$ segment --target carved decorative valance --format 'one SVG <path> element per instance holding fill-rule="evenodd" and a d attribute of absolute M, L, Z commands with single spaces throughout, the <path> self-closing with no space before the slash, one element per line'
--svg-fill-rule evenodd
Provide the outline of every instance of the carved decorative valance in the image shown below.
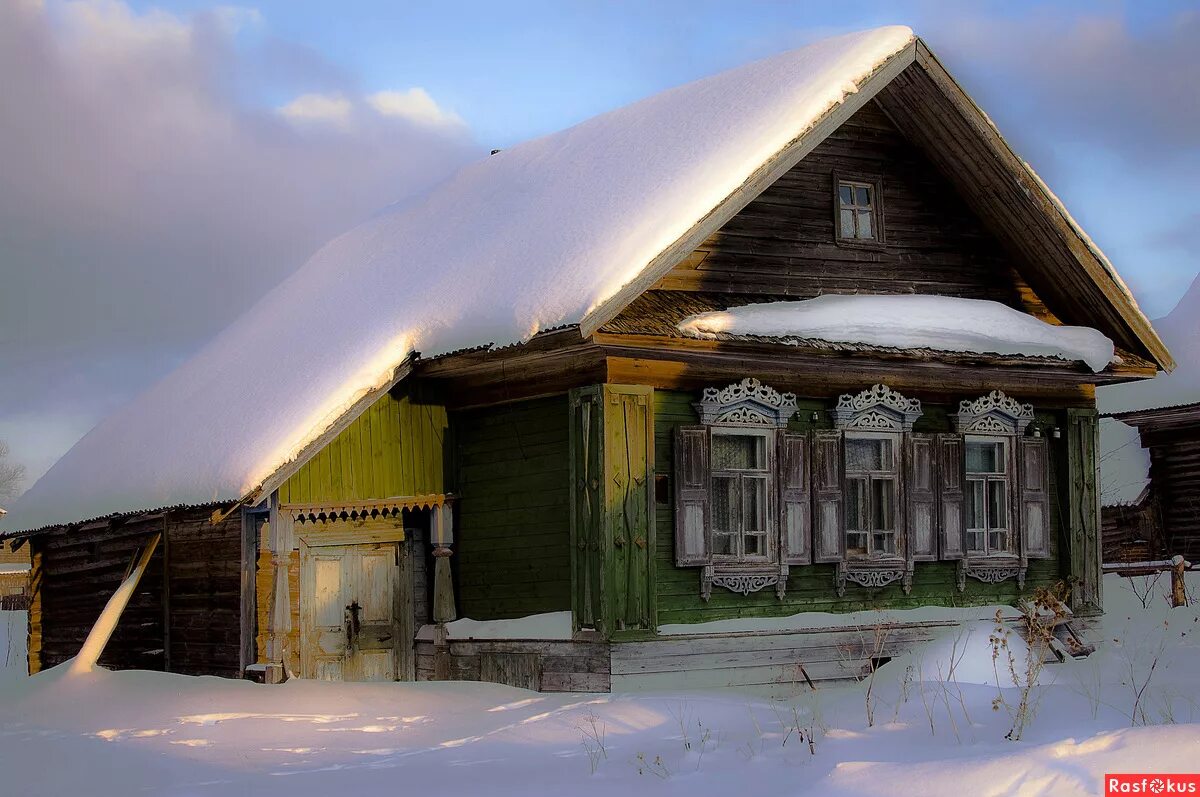
<path fill-rule="evenodd" d="M 837 428 L 858 430 L 908 432 L 922 413 L 921 402 L 916 399 L 910 399 L 882 384 L 877 384 L 857 394 L 845 394 L 840 397 L 833 413 Z"/>
<path fill-rule="evenodd" d="M 899 558 L 893 559 L 889 558 L 880 560 L 858 559 L 844 560 L 838 563 L 835 575 L 835 585 L 839 597 L 844 597 L 847 581 L 866 588 L 881 588 L 899 581 L 906 595 L 911 592 L 914 569 L 912 563 Z"/>
<path fill-rule="evenodd" d="M 1034 418 L 1033 404 L 1022 404 L 998 390 L 994 390 L 986 395 L 972 401 L 964 400 L 960 403 L 959 410 L 953 417 L 958 431 L 965 434 L 993 434 L 1022 435 Z"/>
<path fill-rule="evenodd" d="M 696 404 L 702 424 L 710 425 L 715 424 L 769 427 L 784 427 L 797 409 L 795 393 L 781 393 L 753 378 L 748 378 L 721 389 L 705 388 L 701 401 Z"/>
<path fill-rule="evenodd" d="M 701 572 L 701 598 L 706 601 L 710 599 L 713 586 L 719 586 L 739 594 L 746 595 L 773 586 L 777 596 L 781 601 L 786 593 L 789 568 L 786 564 L 767 564 L 715 566 L 711 565 L 704 567 Z"/>

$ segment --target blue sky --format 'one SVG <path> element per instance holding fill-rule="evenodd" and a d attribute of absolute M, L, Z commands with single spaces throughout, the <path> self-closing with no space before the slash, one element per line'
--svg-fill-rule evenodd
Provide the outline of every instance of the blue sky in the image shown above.
<path fill-rule="evenodd" d="M 103 415 L 175 366 L 332 237 L 386 204 L 417 192 L 488 150 L 553 131 L 666 88 L 836 33 L 884 24 L 907 23 L 917 30 L 1112 258 L 1152 318 L 1167 313 L 1200 269 L 1200 9 L 1183 2 L 856 2 L 715 2 L 325 3 L 272 0 L 235 5 L 186 0 L 0 0 L 0 72 L 6 76 L 0 122 L 0 299 L 0 373 L 21 374 L 17 384 L 0 392 L 0 435 L 35 477 Z"/>

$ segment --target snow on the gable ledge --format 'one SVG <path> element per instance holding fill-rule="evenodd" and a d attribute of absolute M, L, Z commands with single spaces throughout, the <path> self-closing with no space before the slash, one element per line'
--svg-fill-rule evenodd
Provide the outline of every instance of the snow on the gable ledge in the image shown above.
<path fill-rule="evenodd" d="M 487 342 L 505 344 L 525 339 L 539 329 L 580 322 L 749 178 L 759 167 L 799 137 L 883 63 L 914 39 L 908 27 L 893 26 L 832 38 L 668 91 L 476 162 L 415 201 L 405 203 L 335 240 L 185 364 L 92 430 L 12 506 L 5 527 L 30 528 L 122 511 L 242 497 L 292 458 L 360 397 L 388 380 L 395 366 L 413 350 L 430 356 Z"/>
<path fill-rule="evenodd" d="M 798 338 L 901 348 L 924 348 L 945 351 L 1008 355 L 1048 356 L 1084 361 L 1093 371 L 1100 372 L 1112 361 L 1114 345 L 1104 334 L 1087 327 L 1055 326 L 997 302 L 932 295 L 827 295 L 807 300 L 756 304 L 691 316 L 678 324 L 682 332 L 698 336 L 711 336 L 722 333 L 782 338 Z"/>

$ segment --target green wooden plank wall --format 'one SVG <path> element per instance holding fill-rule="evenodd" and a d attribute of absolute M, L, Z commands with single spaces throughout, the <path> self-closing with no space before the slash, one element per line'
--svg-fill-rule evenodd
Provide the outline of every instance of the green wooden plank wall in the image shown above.
<path fill-rule="evenodd" d="M 447 432 L 447 413 L 442 405 L 424 398 L 414 389 L 411 395 L 394 391 L 382 397 L 281 486 L 279 493 L 281 503 L 312 503 L 361 500 L 445 492 L 447 488 L 444 476 Z"/>
<path fill-rule="evenodd" d="M 571 609 L 569 474 L 569 408 L 566 395 L 456 413 L 452 418 L 458 443 L 456 476 L 459 510 L 454 559 L 457 571 L 459 616 L 481 619 L 500 619 Z"/>
<path fill-rule="evenodd" d="M 674 563 L 673 485 L 669 485 L 667 503 L 656 503 L 656 568 L 658 624 L 689 623 L 743 617 L 784 616 L 806 611 L 836 612 L 888 608 L 906 608 L 924 605 L 959 606 L 1014 602 L 1020 595 L 1014 580 L 991 586 L 968 578 L 965 592 L 957 592 L 955 564 L 951 563 L 917 563 L 911 595 L 905 595 L 899 584 L 872 591 L 849 583 L 844 598 L 838 598 L 834 585 L 835 565 L 827 564 L 791 568 L 785 600 L 778 600 L 772 588 L 744 596 L 716 587 L 707 603 L 700 598 L 699 568 L 677 568 Z M 700 397 L 692 393 L 656 390 L 654 403 L 656 476 L 670 479 L 675 426 L 699 422 L 692 404 Z M 829 427 L 828 404 L 803 400 L 790 428 L 799 431 Z M 1030 594 L 1035 586 L 1053 584 L 1062 578 L 1058 558 L 1031 561 L 1027 577 L 1026 594 Z M 951 431 L 947 408 L 929 407 L 914 429 L 918 432 Z M 1051 491 L 1060 498 L 1052 504 L 1051 519 L 1055 539 L 1059 539 L 1062 496 L 1058 488 L 1057 468 L 1051 471 Z M 1051 415 L 1039 415 L 1039 422 L 1052 421 L 1064 427 L 1066 419 Z M 812 420 L 812 412 L 818 411 L 817 421 Z"/>

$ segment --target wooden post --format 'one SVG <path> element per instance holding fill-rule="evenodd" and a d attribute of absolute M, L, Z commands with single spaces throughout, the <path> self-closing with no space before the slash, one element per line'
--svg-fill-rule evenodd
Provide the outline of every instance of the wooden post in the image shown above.
<path fill-rule="evenodd" d="M 433 603 L 433 618 L 435 625 L 434 648 L 434 680 L 450 680 L 450 650 L 448 634 L 445 624 L 457 619 L 450 558 L 452 554 L 451 545 L 453 541 L 453 516 L 451 507 L 446 503 L 431 510 L 431 531 L 430 540 L 435 561 Z"/>
<path fill-rule="evenodd" d="M 1185 580 L 1185 571 L 1190 567 L 1190 563 L 1186 561 L 1182 555 L 1175 555 L 1171 561 L 1172 569 L 1171 581 L 1172 593 L 1172 607 L 1181 607 L 1187 605 L 1187 598 Z"/>

